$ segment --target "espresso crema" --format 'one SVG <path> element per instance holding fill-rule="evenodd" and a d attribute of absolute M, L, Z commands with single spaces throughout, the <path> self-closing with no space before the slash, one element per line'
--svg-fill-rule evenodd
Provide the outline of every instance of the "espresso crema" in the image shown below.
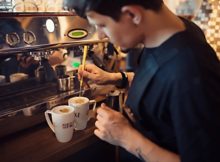
<path fill-rule="evenodd" d="M 89 101 L 88 100 L 88 99 L 84 97 L 75 97 L 73 98 L 72 98 L 68 101 L 72 104 L 77 104 L 78 105 L 83 104 Z"/>
<path fill-rule="evenodd" d="M 64 114 L 69 113 L 73 111 L 70 107 L 66 106 L 60 106 L 56 107 L 53 111 L 54 113 L 59 114 Z"/>

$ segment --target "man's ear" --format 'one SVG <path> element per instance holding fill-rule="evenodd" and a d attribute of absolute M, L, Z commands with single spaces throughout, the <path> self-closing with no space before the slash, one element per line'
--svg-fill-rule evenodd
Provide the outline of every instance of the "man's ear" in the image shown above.
<path fill-rule="evenodd" d="M 130 17 L 133 23 L 136 25 L 140 24 L 140 23 L 142 20 L 142 16 L 141 12 L 142 12 L 138 6 L 129 5 L 127 6 L 122 7 L 121 12 L 123 13 L 127 13 Z"/>

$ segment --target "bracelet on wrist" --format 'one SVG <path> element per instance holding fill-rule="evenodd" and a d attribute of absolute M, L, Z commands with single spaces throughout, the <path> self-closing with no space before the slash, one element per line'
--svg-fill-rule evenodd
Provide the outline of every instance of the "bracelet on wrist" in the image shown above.
<path fill-rule="evenodd" d="M 120 72 L 122 77 L 122 78 L 119 84 L 115 86 L 118 88 L 126 88 L 128 85 L 128 74 L 127 76 L 126 72 Z"/>

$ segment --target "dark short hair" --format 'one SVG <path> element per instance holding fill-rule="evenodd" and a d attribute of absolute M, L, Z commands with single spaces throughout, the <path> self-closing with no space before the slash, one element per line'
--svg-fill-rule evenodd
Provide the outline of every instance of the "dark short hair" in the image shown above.
<path fill-rule="evenodd" d="M 158 11 L 161 9 L 163 2 L 163 0 L 64 0 L 64 4 L 63 5 L 65 9 L 69 9 L 70 10 L 74 9 L 79 16 L 85 17 L 87 11 L 94 11 L 100 14 L 109 16 L 116 20 L 117 20 L 120 18 L 121 8 L 126 5 L 139 5 L 145 8 L 146 9 L 155 10 L 153 11 Z"/>

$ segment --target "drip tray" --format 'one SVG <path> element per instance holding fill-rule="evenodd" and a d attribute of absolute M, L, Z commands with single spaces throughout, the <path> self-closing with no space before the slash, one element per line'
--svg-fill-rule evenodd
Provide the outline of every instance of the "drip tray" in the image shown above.
<path fill-rule="evenodd" d="M 13 95 L 7 95 L 3 97 L 1 95 L 0 100 L 0 104 L 1 102 L 0 109 L 0 116 L 5 114 L 7 112 L 16 111 L 22 108 L 28 107 L 42 102 L 46 99 L 50 98 L 50 97 L 58 94 L 57 88 L 55 83 L 49 83 L 47 84 L 41 85 L 41 88 L 40 86 L 32 87 L 32 89 L 31 90 L 27 90 L 22 92 L 18 92 Z"/>
<path fill-rule="evenodd" d="M 52 96 L 57 95 L 59 94 L 56 88 L 56 86 L 51 86 L 53 87 L 47 87 L 44 89 L 37 90 L 26 93 L 21 94 L 8 97 L 2 98 L 0 100 L 1 106 L 0 104 L 0 114 L 2 114 L 1 112 L 8 111 L 15 111 L 20 109 L 21 108 L 29 107 L 30 106 L 39 103 L 43 102 L 43 101 L 48 99 Z"/>

